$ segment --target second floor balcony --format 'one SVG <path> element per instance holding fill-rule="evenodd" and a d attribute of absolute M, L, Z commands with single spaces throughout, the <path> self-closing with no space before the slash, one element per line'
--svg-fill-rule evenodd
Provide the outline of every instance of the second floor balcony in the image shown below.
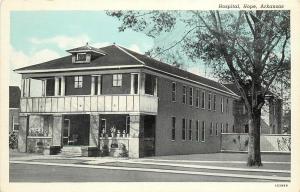
<path fill-rule="evenodd" d="M 85 96 L 75 96 L 53 97 L 33 97 L 21 98 L 21 107 L 20 112 L 23 113 L 88 113 L 92 112 L 111 113 L 131 113 L 135 112 L 140 113 L 145 113 L 156 114 L 158 105 L 158 98 L 153 96 L 145 95 L 96 95 L 92 96 L 89 95 Z"/>
<path fill-rule="evenodd" d="M 128 113 L 132 112 L 156 114 L 158 105 L 157 90 L 157 77 L 143 73 L 124 73 L 122 74 L 112 74 L 92 75 L 60 76 L 50 77 L 26 78 L 22 79 L 21 113 L 88 113 L 92 112 L 111 113 Z M 33 84 L 36 82 L 40 84 L 38 86 Z M 39 95 L 35 94 L 39 91 Z"/>

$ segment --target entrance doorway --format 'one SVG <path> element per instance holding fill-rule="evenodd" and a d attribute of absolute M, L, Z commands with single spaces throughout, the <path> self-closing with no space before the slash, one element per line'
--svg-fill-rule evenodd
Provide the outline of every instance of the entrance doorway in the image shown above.
<path fill-rule="evenodd" d="M 72 145 L 76 146 L 83 145 L 89 145 L 89 138 L 90 120 L 90 116 L 88 115 L 65 115 L 64 114 L 62 135 L 63 145 Z"/>

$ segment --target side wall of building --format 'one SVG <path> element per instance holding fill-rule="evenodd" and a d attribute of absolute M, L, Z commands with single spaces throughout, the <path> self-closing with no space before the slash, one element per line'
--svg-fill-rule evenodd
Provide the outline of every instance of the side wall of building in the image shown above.
<path fill-rule="evenodd" d="M 221 133 L 221 123 L 225 131 L 226 123 L 228 123 L 228 132 L 232 132 L 232 129 L 234 122 L 232 111 L 232 105 L 233 99 L 229 97 L 207 88 L 201 88 L 198 86 L 179 80 L 162 77 L 158 77 L 158 94 L 159 100 L 158 107 L 158 111 L 156 123 L 155 154 L 156 155 L 188 154 L 197 153 L 211 153 L 220 151 Z M 195 105 L 196 99 L 196 91 L 199 87 L 200 91 L 205 91 L 205 109 L 201 109 L 201 93 L 200 96 L 200 105 L 198 109 Z M 213 106 L 213 95 L 216 94 L 216 110 L 214 111 L 212 106 L 212 110 L 208 110 L 208 95 L 210 92 L 212 96 L 212 104 Z M 182 139 L 182 130 L 183 118 L 185 118 L 187 123 L 186 136 L 185 140 Z M 172 102 L 172 82 L 176 82 L 176 102 Z M 172 117 L 176 117 L 175 134 L 175 140 L 172 140 Z M 193 87 L 193 105 L 189 105 L 189 87 Z M 183 104 L 183 85 L 185 85 L 187 89 L 187 103 Z M 199 141 L 196 140 L 196 121 L 199 121 Z M 203 121 L 205 126 L 205 140 L 201 142 L 202 136 L 202 129 Z M 189 123 L 191 119 L 192 135 L 192 140 L 189 140 Z M 223 102 L 224 112 L 221 112 L 221 98 L 223 95 Z M 212 136 L 210 133 L 210 128 L 211 122 L 213 125 Z M 226 111 L 226 103 L 227 97 L 229 102 L 228 109 Z M 216 135 L 216 123 L 218 127 L 218 131 Z"/>

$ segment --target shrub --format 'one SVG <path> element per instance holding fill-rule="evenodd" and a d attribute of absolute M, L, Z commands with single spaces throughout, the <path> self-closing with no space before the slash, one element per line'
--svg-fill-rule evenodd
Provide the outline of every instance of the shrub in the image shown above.
<path fill-rule="evenodd" d="M 12 131 L 9 135 L 9 148 L 12 149 L 16 149 L 18 146 L 18 137 L 17 133 L 13 132 Z"/>
<path fill-rule="evenodd" d="M 128 151 L 125 144 L 121 144 L 121 150 L 120 157 L 128 157 Z"/>
<path fill-rule="evenodd" d="M 107 145 L 103 145 L 101 149 L 100 150 L 100 156 L 102 157 L 110 155 L 109 154 L 109 149 Z"/>

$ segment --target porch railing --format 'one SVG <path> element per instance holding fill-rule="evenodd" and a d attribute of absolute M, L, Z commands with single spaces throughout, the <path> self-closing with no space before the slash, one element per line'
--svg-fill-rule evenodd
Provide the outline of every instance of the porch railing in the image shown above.
<path fill-rule="evenodd" d="M 21 113 L 66 113 L 89 112 L 107 112 L 111 113 L 130 112 L 145 112 L 152 113 L 156 114 L 158 107 L 158 98 L 154 96 L 146 95 L 97 95 L 93 96 L 87 95 L 89 96 L 72 96 L 50 97 L 29 97 L 21 98 Z"/>

